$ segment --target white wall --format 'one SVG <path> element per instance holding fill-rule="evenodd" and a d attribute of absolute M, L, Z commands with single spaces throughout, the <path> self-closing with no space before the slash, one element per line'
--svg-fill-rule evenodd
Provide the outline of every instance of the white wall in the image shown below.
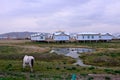
<path fill-rule="evenodd" d="M 99 35 L 78 35 L 76 39 L 79 40 L 99 40 Z"/>
<path fill-rule="evenodd" d="M 45 40 L 45 36 L 31 36 L 31 40 L 36 41 L 44 41 Z"/>
<path fill-rule="evenodd" d="M 57 36 L 59 35 L 55 36 L 52 38 L 56 41 L 66 41 L 70 39 L 69 36 Z"/>
<path fill-rule="evenodd" d="M 113 37 L 108 35 L 102 35 L 100 39 L 101 40 L 112 40 Z"/>

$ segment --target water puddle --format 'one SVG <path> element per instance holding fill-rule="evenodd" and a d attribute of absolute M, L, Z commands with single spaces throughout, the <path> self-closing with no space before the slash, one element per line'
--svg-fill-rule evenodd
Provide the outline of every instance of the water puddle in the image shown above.
<path fill-rule="evenodd" d="M 89 66 L 91 65 L 87 65 L 83 63 L 83 62 L 79 57 L 81 53 L 87 52 L 91 52 L 96 51 L 94 49 L 86 48 L 53 48 L 50 53 L 53 53 L 54 52 L 58 54 L 62 54 L 66 56 L 69 56 L 76 59 L 76 63 L 73 63 L 76 65 L 85 66 Z"/>

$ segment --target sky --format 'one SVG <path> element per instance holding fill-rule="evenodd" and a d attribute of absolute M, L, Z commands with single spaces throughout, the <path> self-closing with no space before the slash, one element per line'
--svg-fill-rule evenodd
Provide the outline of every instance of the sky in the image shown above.
<path fill-rule="evenodd" d="M 85 32 L 110 33 L 116 33 L 120 32 L 120 0 L 0 0 L 0 33 L 15 32 L 21 32 L 25 31 L 34 32 L 53 32 L 57 31 L 74 32 Z"/>

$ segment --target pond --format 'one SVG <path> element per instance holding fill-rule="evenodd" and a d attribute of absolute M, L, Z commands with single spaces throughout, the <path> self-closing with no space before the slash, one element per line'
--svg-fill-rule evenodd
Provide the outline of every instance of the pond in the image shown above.
<path fill-rule="evenodd" d="M 88 52 L 92 52 L 96 50 L 89 48 L 53 48 L 50 53 L 53 53 L 54 52 L 58 54 L 62 54 L 66 56 L 69 56 L 75 59 L 76 59 L 76 63 L 73 63 L 76 65 L 77 64 L 81 66 L 89 66 L 91 65 L 87 65 L 83 63 L 83 62 L 79 57 L 81 53 Z"/>

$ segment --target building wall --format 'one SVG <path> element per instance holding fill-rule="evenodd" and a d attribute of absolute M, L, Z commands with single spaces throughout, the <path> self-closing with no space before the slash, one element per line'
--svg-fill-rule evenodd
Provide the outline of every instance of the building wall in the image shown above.
<path fill-rule="evenodd" d="M 44 41 L 45 40 L 45 36 L 31 36 L 31 40 L 36 41 Z"/>
<path fill-rule="evenodd" d="M 99 40 L 99 35 L 78 35 L 76 40 Z"/>
<path fill-rule="evenodd" d="M 69 36 L 62 36 L 56 35 L 58 36 L 54 36 L 53 39 L 56 41 L 68 41 L 70 39 Z"/>
<path fill-rule="evenodd" d="M 35 36 L 31 36 L 31 40 L 34 41 L 36 41 L 36 37 Z"/>
<path fill-rule="evenodd" d="M 45 36 L 37 36 L 37 41 L 44 41 L 46 39 Z"/>
<path fill-rule="evenodd" d="M 102 35 L 100 39 L 101 40 L 112 40 L 112 36 L 106 35 Z"/>

